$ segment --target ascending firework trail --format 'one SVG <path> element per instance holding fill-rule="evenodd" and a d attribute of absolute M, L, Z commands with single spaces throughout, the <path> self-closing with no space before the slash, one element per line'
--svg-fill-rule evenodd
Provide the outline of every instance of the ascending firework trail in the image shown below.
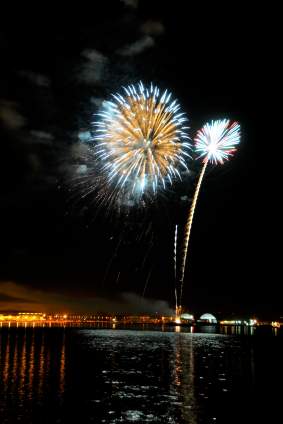
<path fill-rule="evenodd" d="M 236 146 L 240 141 L 240 125 L 236 122 L 230 122 L 230 120 L 225 119 L 223 120 L 218 120 L 205 124 L 198 132 L 195 139 L 195 151 L 199 153 L 199 158 L 203 158 L 203 165 L 198 180 L 191 205 L 186 223 L 181 262 L 180 290 L 178 302 L 176 308 L 176 318 L 180 315 L 182 302 L 183 287 L 188 247 L 191 231 L 194 214 L 199 194 L 200 189 L 207 166 L 209 162 L 216 164 L 220 163 L 223 164 L 236 150 Z"/>

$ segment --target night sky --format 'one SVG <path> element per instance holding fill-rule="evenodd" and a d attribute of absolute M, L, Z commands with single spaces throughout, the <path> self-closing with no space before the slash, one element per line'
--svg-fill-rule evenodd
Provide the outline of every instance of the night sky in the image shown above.
<path fill-rule="evenodd" d="M 143 80 L 171 90 L 189 117 L 192 137 L 208 119 L 225 117 L 238 120 L 242 128 L 242 139 L 238 152 L 230 162 L 218 167 L 210 166 L 203 184 L 197 208 L 191 237 L 185 282 L 184 306 L 195 313 L 204 312 L 266 315 L 283 313 L 280 300 L 264 279 L 258 257 L 260 228 L 258 218 L 262 204 L 257 192 L 259 178 L 255 156 L 256 146 L 261 140 L 255 134 L 261 118 L 257 113 L 259 100 L 255 78 L 257 39 L 246 10 L 238 5 L 224 9 L 213 4 L 206 12 L 193 10 L 183 2 L 153 2 L 133 0 L 101 2 L 100 8 L 76 5 L 64 15 L 55 10 L 48 9 L 19 12 L 16 21 L 11 11 L 0 30 L 1 65 L 0 70 L 0 128 L 1 134 L 0 177 L 0 310 L 91 311 L 103 310 L 131 312 L 135 311 L 164 312 L 174 305 L 173 248 L 175 224 L 179 225 L 179 246 L 184 222 L 200 166 L 198 162 L 193 163 L 191 175 L 153 201 L 120 210 L 99 208 L 92 197 L 81 198 L 81 193 L 73 182 L 73 178 L 84 163 L 85 146 L 82 137 L 90 128 L 90 122 L 102 101 L 122 85 Z"/>

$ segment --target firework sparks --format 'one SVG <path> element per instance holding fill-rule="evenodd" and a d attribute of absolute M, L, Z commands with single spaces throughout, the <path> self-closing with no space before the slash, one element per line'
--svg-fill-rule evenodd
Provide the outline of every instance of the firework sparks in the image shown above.
<path fill-rule="evenodd" d="M 203 164 L 201 172 L 199 176 L 185 227 L 185 232 L 181 265 L 180 291 L 179 300 L 179 306 L 180 308 L 182 297 L 183 285 L 188 248 L 194 214 L 201 186 L 208 163 L 222 164 L 231 157 L 236 150 L 236 146 L 240 143 L 240 125 L 236 122 L 231 122 L 227 119 L 222 120 L 218 120 L 207 123 L 199 130 L 195 138 L 195 150 L 201 155 L 198 157 L 203 158 Z"/>
<path fill-rule="evenodd" d="M 233 155 L 236 150 L 236 146 L 240 143 L 240 125 L 236 122 L 231 122 L 227 119 L 212 121 L 210 123 L 206 123 L 198 132 L 195 139 L 195 148 L 196 152 L 200 153 L 200 157 L 204 158 L 204 162 L 207 161 L 217 164 L 219 163 L 223 164 L 225 160 L 229 159 L 229 157 Z"/>
<path fill-rule="evenodd" d="M 176 100 L 171 101 L 171 94 L 166 90 L 162 94 L 157 86 L 150 85 L 147 89 L 141 82 L 137 85 L 130 85 L 123 88 L 123 95 L 119 93 L 112 95 L 113 100 L 104 102 L 101 111 L 97 114 L 98 120 L 93 123 L 96 133 L 92 140 L 94 144 L 93 153 L 96 159 L 100 164 L 102 173 L 105 178 L 105 185 L 112 197 L 125 192 L 130 193 L 134 196 L 146 192 L 156 193 L 159 188 L 165 189 L 168 184 L 172 184 L 173 180 L 181 177 L 180 169 L 187 169 L 187 161 L 189 157 L 190 139 L 187 133 L 188 127 L 186 125 L 187 119 Z"/>

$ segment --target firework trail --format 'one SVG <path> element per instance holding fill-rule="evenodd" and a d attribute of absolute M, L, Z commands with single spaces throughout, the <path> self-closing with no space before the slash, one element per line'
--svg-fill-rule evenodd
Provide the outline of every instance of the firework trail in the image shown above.
<path fill-rule="evenodd" d="M 175 286 L 175 314 L 176 318 L 177 318 L 179 314 L 178 313 L 178 295 L 177 286 Z"/>
<path fill-rule="evenodd" d="M 188 245 L 191 231 L 194 214 L 199 192 L 201 185 L 205 172 L 207 166 L 208 160 L 206 159 L 203 165 L 198 181 L 194 194 L 188 217 L 186 222 L 183 248 L 183 252 L 181 262 L 181 274 L 180 297 L 180 305 L 182 299 L 183 285 L 185 269 L 187 255 L 188 249 Z"/>
<path fill-rule="evenodd" d="M 150 278 L 152 273 L 153 267 L 152 267 L 149 272 L 147 276 L 146 282 L 145 283 L 142 295 L 143 298 L 145 295 L 145 294 L 148 284 Z"/>
<path fill-rule="evenodd" d="M 175 178 L 181 179 L 180 168 L 187 170 L 187 161 L 190 156 L 188 152 L 191 147 L 187 133 L 189 127 L 185 125 L 187 119 L 180 110 L 180 106 L 176 100 L 171 101 L 171 94 L 166 89 L 162 94 L 158 87 L 151 85 L 147 88 L 141 83 L 123 87 L 123 94 L 117 93 L 112 95 L 113 100 L 104 102 L 101 111 L 97 114 L 98 118 L 93 124 L 96 133 L 92 139 L 92 154 L 94 161 L 100 168 L 102 181 L 102 187 L 97 200 L 109 202 L 113 201 L 122 196 L 139 198 L 145 193 L 156 193 L 160 188 L 165 189 L 168 184 L 172 184 Z"/>
<path fill-rule="evenodd" d="M 123 234 L 122 234 L 118 241 L 118 242 L 116 246 L 113 254 L 109 261 L 105 271 L 104 276 L 102 282 L 102 287 L 107 279 L 108 275 L 108 274 L 112 265 L 112 264 L 114 260 L 117 256 L 118 251 L 122 242 L 123 236 Z"/>
<path fill-rule="evenodd" d="M 177 262 L 176 264 L 177 252 L 177 243 L 178 229 L 178 225 L 176 224 L 175 228 L 174 245 L 174 278 L 176 282 L 176 268 Z"/>
<path fill-rule="evenodd" d="M 194 214 L 199 194 L 200 189 L 205 173 L 207 166 L 209 162 L 216 164 L 223 164 L 225 160 L 228 160 L 236 150 L 236 146 L 240 143 L 240 125 L 236 122 L 231 122 L 227 119 L 222 120 L 218 120 L 207 123 L 199 130 L 195 138 L 195 149 L 199 154 L 199 158 L 203 158 L 203 164 L 201 172 L 198 179 L 191 206 L 189 212 L 185 227 L 185 231 L 183 249 L 181 264 L 180 289 L 179 302 L 177 309 L 177 311 L 181 309 L 183 286 L 188 247 L 191 231 Z"/>
<path fill-rule="evenodd" d="M 175 305 L 176 315 L 177 313 L 178 302 L 177 291 L 177 285 L 176 287 L 177 281 L 177 244 L 178 230 L 178 226 L 177 223 L 175 227 L 174 246 L 174 253 L 173 257 L 174 265 L 174 272 L 175 290 Z"/>
<path fill-rule="evenodd" d="M 120 277 L 121 272 L 119 271 L 117 275 L 116 282 L 116 284 L 118 284 Z"/>

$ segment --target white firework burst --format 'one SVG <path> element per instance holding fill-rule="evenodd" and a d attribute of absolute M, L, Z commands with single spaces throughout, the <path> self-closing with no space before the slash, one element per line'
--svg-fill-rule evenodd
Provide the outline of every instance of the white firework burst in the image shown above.
<path fill-rule="evenodd" d="M 200 157 L 204 158 L 204 161 L 208 161 L 216 164 L 219 163 L 223 164 L 224 161 L 229 159 L 229 157 L 233 155 L 236 150 L 236 146 L 240 143 L 240 125 L 236 122 L 232 122 L 228 119 L 224 119 L 222 120 L 213 120 L 209 123 L 206 123 L 198 132 L 195 138 L 195 148 L 196 152 L 200 153 Z"/>

